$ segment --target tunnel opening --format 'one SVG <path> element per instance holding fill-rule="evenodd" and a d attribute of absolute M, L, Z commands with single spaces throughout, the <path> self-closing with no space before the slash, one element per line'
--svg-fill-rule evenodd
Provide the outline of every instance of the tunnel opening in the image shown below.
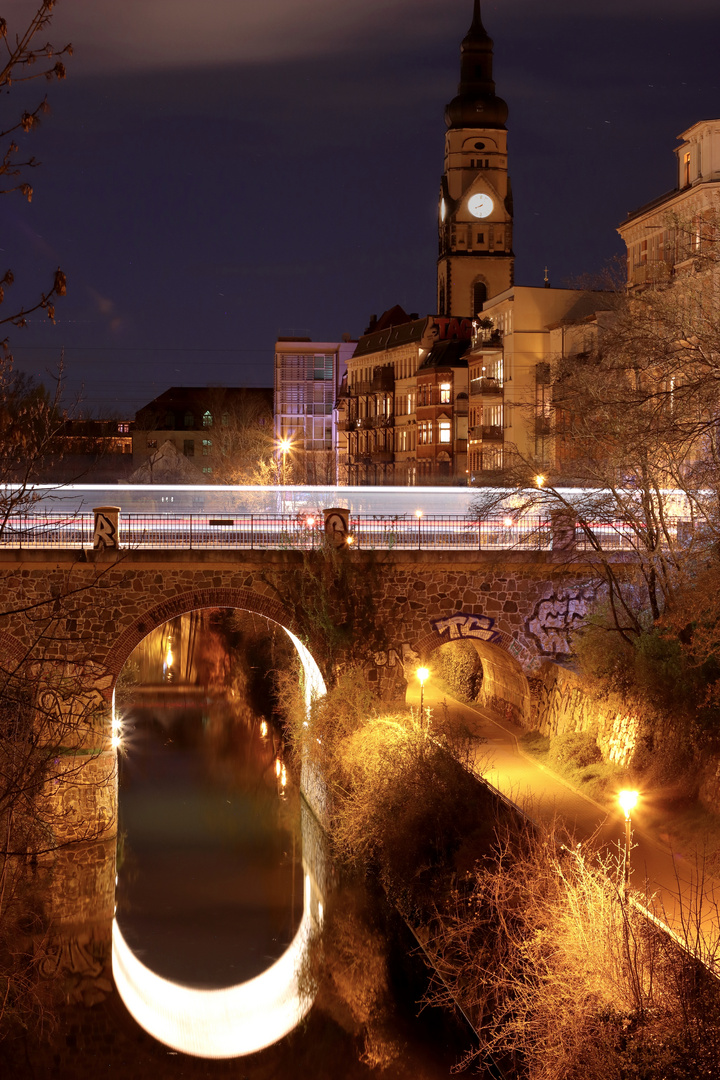
<path fill-rule="evenodd" d="M 529 720 L 531 704 L 529 682 L 520 664 L 506 649 L 494 643 L 471 637 L 465 637 L 456 640 L 440 643 L 430 656 L 430 662 L 450 693 L 461 699 L 495 710 L 505 717 L 523 725 Z"/>

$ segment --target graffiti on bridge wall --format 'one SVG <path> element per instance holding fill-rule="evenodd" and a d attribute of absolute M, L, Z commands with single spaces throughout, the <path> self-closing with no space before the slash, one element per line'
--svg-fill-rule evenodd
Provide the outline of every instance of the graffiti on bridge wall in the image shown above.
<path fill-rule="evenodd" d="M 495 620 L 489 616 L 466 613 L 459 613 L 452 616 L 430 622 L 432 627 L 440 636 L 448 633 L 448 640 L 457 640 L 463 638 L 473 638 L 499 644 L 503 636 L 495 628 Z"/>
<path fill-rule="evenodd" d="M 572 651 L 571 639 L 573 632 L 577 630 L 591 607 L 597 599 L 597 591 L 594 585 L 585 585 L 564 589 L 558 589 L 542 600 L 537 602 L 530 617 L 525 624 L 526 633 L 535 642 L 539 654 L 550 657 L 560 657 L 569 655 Z"/>
<path fill-rule="evenodd" d="M 374 653 L 374 663 L 378 668 L 390 667 L 388 668 L 402 667 L 405 679 L 412 674 L 420 661 L 420 655 L 413 649 L 409 643 L 402 643 L 399 647 L 399 651 L 393 648 Z"/>

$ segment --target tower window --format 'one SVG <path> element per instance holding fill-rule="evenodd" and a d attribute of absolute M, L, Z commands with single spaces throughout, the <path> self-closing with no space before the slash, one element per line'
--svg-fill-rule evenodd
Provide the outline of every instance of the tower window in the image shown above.
<path fill-rule="evenodd" d="M 686 152 L 683 161 L 684 183 L 686 186 L 690 184 L 690 163 L 691 157 L 690 152 Z"/>
<path fill-rule="evenodd" d="M 208 428 L 212 427 L 213 423 L 213 419 L 211 414 L 209 411 L 205 411 L 202 418 L 202 423 L 204 428 Z"/>
<path fill-rule="evenodd" d="M 483 282 L 476 282 L 473 287 L 473 313 L 476 314 L 482 310 L 483 305 L 487 298 L 487 285 Z"/>
<path fill-rule="evenodd" d="M 478 232 L 477 235 L 477 243 L 480 244 L 484 244 L 485 240 L 485 236 L 484 232 Z"/>
<path fill-rule="evenodd" d="M 474 143 L 474 148 L 477 150 L 484 150 L 485 146 L 484 142 L 478 142 Z"/>

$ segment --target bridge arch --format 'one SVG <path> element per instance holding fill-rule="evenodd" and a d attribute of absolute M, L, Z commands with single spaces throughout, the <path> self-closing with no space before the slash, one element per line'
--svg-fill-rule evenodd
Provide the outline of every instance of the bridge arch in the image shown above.
<path fill-rule="evenodd" d="M 296 643 L 299 630 L 295 618 L 281 603 L 268 596 L 245 587 L 232 588 L 211 588 L 187 591 L 167 598 L 149 608 L 135 619 L 132 624 L 125 628 L 109 648 L 105 661 L 106 669 L 116 680 L 130 655 L 139 643 L 152 631 L 170 620 L 192 611 L 210 608 L 237 608 L 263 616 L 283 627 Z"/>
<path fill-rule="evenodd" d="M 528 679 L 519 660 L 509 651 L 514 641 L 508 634 L 497 635 L 502 639 L 496 642 L 477 637 L 471 634 L 452 637 L 434 631 L 417 642 L 416 650 L 423 659 L 429 659 L 435 651 L 454 642 L 466 641 L 472 644 L 479 656 L 483 671 L 482 694 L 481 700 L 483 704 L 504 712 L 510 705 L 514 719 L 522 721 L 530 717 L 531 699 Z"/>

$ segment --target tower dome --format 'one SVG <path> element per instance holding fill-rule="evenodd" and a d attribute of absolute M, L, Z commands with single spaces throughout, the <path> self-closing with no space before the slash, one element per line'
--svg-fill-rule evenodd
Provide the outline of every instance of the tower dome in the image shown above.
<path fill-rule="evenodd" d="M 461 76 L 457 95 L 445 108 L 445 120 L 448 128 L 504 128 L 508 113 L 507 104 L 495 94 L 495 84 L 492 76 L 493 56 L 493 42 L 484 28 L 481 17 L 480 0 L 474 0 L 473 21 L 461 45 Z"/>

